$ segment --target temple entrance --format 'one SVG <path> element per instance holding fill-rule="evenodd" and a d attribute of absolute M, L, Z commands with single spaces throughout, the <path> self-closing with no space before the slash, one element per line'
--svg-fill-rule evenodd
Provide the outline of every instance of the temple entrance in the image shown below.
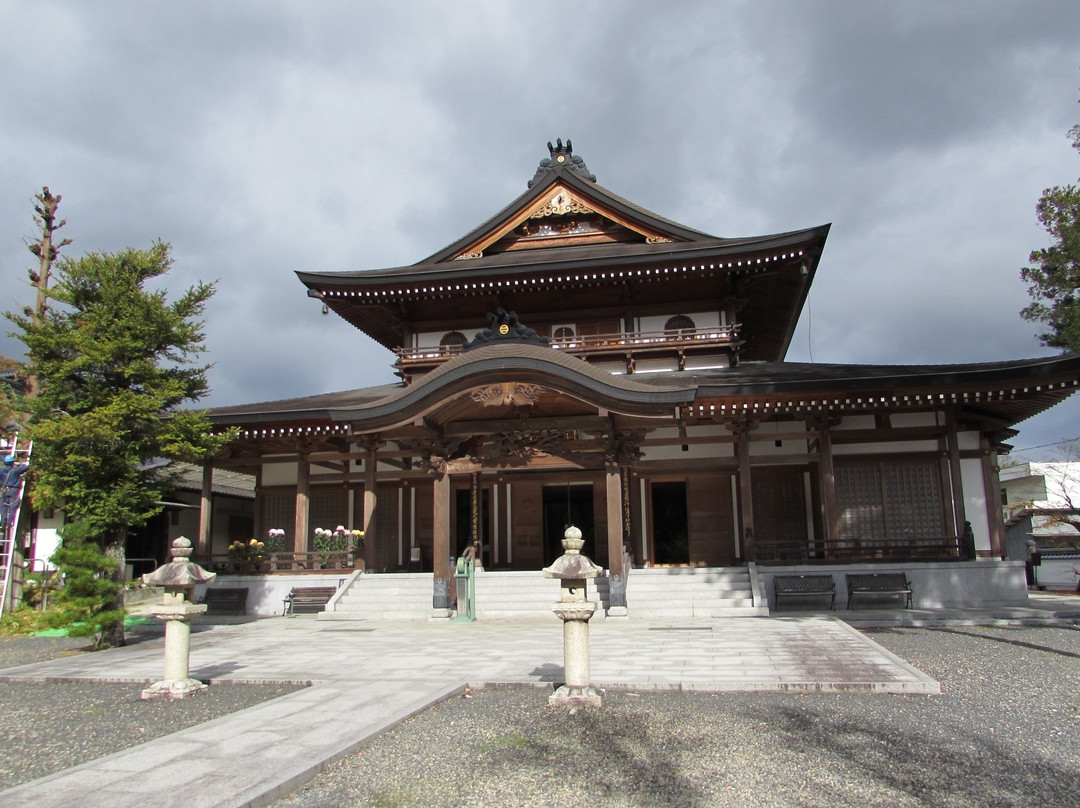
<path fill-rule="evenodd" d="M 595 551 L 596 543 L 593 502 L 593 485 L 588 483 L 562 485 L 557 484 L 543 486 L 543 506 L 544 566 L 549 565 L 564 552 L 561 543 L 565 528 L 570 524 L 576 525 L 582 532 L 585 544 L 581 552 L 592 559 L 596 557 Z"/>
<path fill-rule="evenodd" d="M 489 561 L 490 545 L 490 488 L 482 488 L 476 491 L 478 502 L 478 512 L 473 512 L 473 491 L 469 488 L 455 490 L 454 512 L 454 533 L 452 539 L 455 558 L 461 556 L 473 540 L 474 532 L 479 537 L 482 548 L 481 562 Z"/>
<path fill-rule="evenodd" d="M 689 542 L 689 525 L 687 507 L 687 494 L 685 482 L 653 482 L 650 486 L 650 507 L 652 530 L 652 564 L 657 565 L 678 565 L 690 563 Z"/>

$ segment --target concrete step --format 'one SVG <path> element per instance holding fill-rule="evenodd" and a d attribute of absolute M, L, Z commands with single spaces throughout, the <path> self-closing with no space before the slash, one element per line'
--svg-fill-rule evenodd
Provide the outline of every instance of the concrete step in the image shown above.
<path fill-rule="evenodd" d="M 627 579 L 628 617 L 642 619 L 708 618 L 730 616 L 763 616 L 768 614 L 767 606 L 755 606 L 750 573 L 746 568 L 667 568 L 632 570 Z M 405 574 L 365 574 L 357 577 L 336 602 L 334 612 L 321 612 L 318 619 L 373 621 L 431 619 L 433 575 L 409 573 Z M 476 613 L 478 619 L 485 620 L 547 617 L 559 596 L 559 581 L 545 578 L 538 572 L 491 572 L 480 570 L 475 577 Z M 588 599 L 601 604 L 593 619 L 603 619 L 609 604 L 609 582 L 605 574 L 589 581 Z"/>
<path fill-rule="evenodd" d="M 427 620 L 432 614 L 433 575 L 421 573 L 403 573 L 399 574 L 365 574 L 358 576 L 337 600 L 332 611 L 319 612 L 319 620 L 353 620 L 365 622 L 374 621 Z"/>

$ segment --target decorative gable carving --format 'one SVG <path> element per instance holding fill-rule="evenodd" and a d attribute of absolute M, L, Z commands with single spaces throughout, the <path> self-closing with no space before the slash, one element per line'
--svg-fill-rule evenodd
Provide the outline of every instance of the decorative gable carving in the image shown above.
<path fill-rule="evenodd" d="M 543 197 L 511 218 L 480 241 L 474 243 L 453 257 L 454 261 L 475 259 L 488 255 L 521 250 L 542 249 L 608 243 L 668 243 L 676 240 L 666 235 L 645 227 L 592 202 L 588 197 L 556 182 Z"/>

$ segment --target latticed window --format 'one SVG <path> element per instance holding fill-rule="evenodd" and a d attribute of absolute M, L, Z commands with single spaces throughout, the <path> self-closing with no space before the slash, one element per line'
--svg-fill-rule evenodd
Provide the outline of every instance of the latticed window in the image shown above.
<path fill-rule="evenodd" d="M 348 526 L 348 498 L 346 489 L 336 487 L 331 489 L 315 489 L 311 492 L 309 502 L 309 516 L 310 536 L 304 537 L 308 547 L 315 528 L 319 527 L 332 530 L 339 525 Z M 263 523 L 268 529 L 276 528 L 285 530 L 286 536 L 282 541 L 283 546 L 279 548 L 275 546 L 272 551 L 292 550 L 295 526 L 296 496 L 294 492 L 269 492 L 263 494 Z"/>
<path fill-rule="evenodd" d="M 347 491 L 343 488 L 336 487 L 329 489 L 313 489 L 310 494 L 309 515 L 309 523 L 312 533 L 317 526 L 332 531 L 338 526 L 348 526 L 348 500 Z"/>
<path fill-rule="evenodd" d="M 267 529 L 280 529 L 285 531 L 285 536 L 272 539 L 266 536 L 258 538 L 268 542 L 267 550 L 271 552 L 283 552 L 292 548 L 293 536 L 295 521 L 295 508 L 296 496 L 293 492 L 284 493 L 264 492 L 262 498 L 263 524 Z"/>
<path fill-rule="evenodd" d="M 685 335 L 693 333 L 696 327 L 694 321 L 689 317 L 685 315 L 677 315 L 668 319 L 665 325 L 665 333 L 669 335 Z"/>
<path fill-rule="evenodd" d="M 453 348 L 462 346 L 467 343 L 467 339 L 463 333 L 456 331 L 452 331 L 444 335 L 440 341 L 440 346 Z"/>
<path fill-rule="evenodd" d="M 836 491 L 839 510 L 838 537 L 842 539 L 881 539 L 896 540 L 944 537 L 945 526 L 938 464 L 934 459 L 905 461 L 844 461 L 836 463 Z"/>
<path fill-rule="evenodd" d="M 759 473 L 753 477 L 752 497 L 756 538 L 760 543 L 774 543 L 789 546 L 806 545 L 807 533 L 804 483 L 802 473 Z"/>

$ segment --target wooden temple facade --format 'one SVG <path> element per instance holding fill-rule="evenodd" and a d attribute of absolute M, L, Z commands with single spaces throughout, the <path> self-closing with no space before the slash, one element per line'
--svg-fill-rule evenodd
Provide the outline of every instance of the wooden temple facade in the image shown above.
<path fill-rule="evenodd" d="M 1080 357 L 1062 357 L 974 365 L 882 366 L 789 363 L 783 360 L 824 249 L 830 226 L 748 238 L 716 238 L 653 214 L 601 187 L 569 144 L 560 141 L 541 162 L 525 193 L 459 240 L 412 266 L 345 272 L 300 272 L 309 295 L 392 352 L 399 384 L 212 410 L 214 423 L 240 432 L 213 466 L 254 473 L 256 536 L 284 528 L 292 560 L 312 553 L 314 528 L 347 527 L 366 531 L 357 559 L 370 571 L 433 572 L 433 608 L 449 608 L 452 559 L 472 545 L 485 570 L 539 570 L 561 552 L 558 541 L 569 521 L 583 528 L 586 554 L 609 571 L 611 607 L 626 606 L 626 574 L 633 566 L 725 566 L 1000 558 L 1005 548 L 995 463 L 1015 424 L 1061 401 L 1078 388 Z M 203 556 L 222 553 L 203 526 L 199 548 Z"/>

